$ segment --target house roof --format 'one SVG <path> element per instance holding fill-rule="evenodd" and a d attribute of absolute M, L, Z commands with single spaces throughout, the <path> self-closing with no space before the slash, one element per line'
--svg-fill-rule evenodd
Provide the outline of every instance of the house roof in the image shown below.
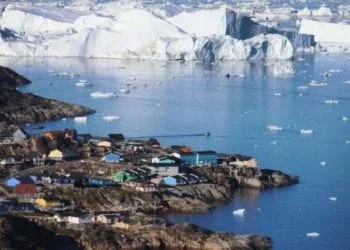
<path fill-rule="evenodd" d="M 14 133 L 17 133 L 15 132 L 19 131 L 25 135 L 25 136 L 29 137 L 29 134 L 23 129 L 22 128 L 18 128 Z"/>

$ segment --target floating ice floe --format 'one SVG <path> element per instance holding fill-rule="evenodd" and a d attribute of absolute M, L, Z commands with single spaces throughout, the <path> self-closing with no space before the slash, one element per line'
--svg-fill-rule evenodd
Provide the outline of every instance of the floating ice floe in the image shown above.
<path fill-rule="evenodd" d="M 344 81 L 344 83 L 349 84 L 350 84 L 350 81 Z"/>
<path fill-rule="evenodd" d="M 314 80 L 312 80 L 309 84 L 309 86 L 314 87 L 323 87 L 329 85 L 326 83 L 322 82 L 318 82 Z"/>
<path fill-rule="evenodd" d="M 340 73 L 343 71 L 340 69 L 330 69 L 329 72 L 332 73 Z"/>
<path fill-rule="evenodd" d="M 120 117 L 119 116 L 111 115 L 109 116 L 105 116 L 104 115 L 103 120 L 108 121 L 113 121 L 120 120 Z"/>
<path fill-rule="evenodd" d="M 306 236 L 312 238 L 316 238 L 320 236 L 320 233 L 316 232 L 309 232 L 311 233 L 307 233 Z"/>
<path fill-rule="evenodd" d="M 333 201 L 337 201 L 337 198 L 333 196 L 328 198 L 330 199 L 328 200 Z"/>
<path fill-rule="evenodd" d="M 58 72 L 53 74 L 56 76 L 63 77 L 79 77 L 80 75 L 75 73 L 67 72 Z"/>
<path fill-rule="evenodd" d="M 87 80 L 78 80 L 80 81 L 76 83 L 76 86 L 79 87 L 91 87 L 94 85 L 92 83 L 88 83 Z"/>
<path fill-rule="evenodd" d="M 338 100 L 332 99 L 328 99 L 330 100 L 325 100 L 324 103 L 327 104 L 337 104 L 340 102 Z"/>
<path fill-rule="evenodd" d="M 325 161 L 321 161 L 323 162 L 320 162 L 321 167 L 322 166 L 326 166 L 326 162 Z"/>
<path fill-rule="evenodd" d="M 282 94 L 278 92 L 274 93 L 274 96 L 282 96 Z"/>
<path fill-rule="evenodd" d="M 344 116 L 342 117 L 342 121 L 344 121 L 344 122 L 349 120 L 350 119 Z"/>
<path fill-rule="evenodd" d="M 105 92 L 107 93 L 101 92 L 96 92 L 92 93 L 89 95 L 93 98 L 107 98 L 118 97 L 115 92 Z"/>
<path fill-rule="evenodd" d="M 297 89 L 302 90 L 308 89 L 310 87 L 308 86 L 298 86 Z"/>
<path fill-rule="evenodd" d="M 244 216 L 244 214 L 246 211 L 246 209 L 238 209 L 233 211 L 233 215 L 240 216 Z"/>
<path fill-rule="evenodd" d="M 345 144 L 350 144 L 350 140 L 345 140 Z"/>
<path fill-rule="evenodd" d="M 66 121 L 68 119 L 66 118 L 62 118 L 62 121 Z"/>
<path fill-rule="evenodd" d="M 75 117 L 74 120 L 76 123 L 86 124 L 87 120 L 87 119 L 86 115 L 85 117 Z"/>
<path fill-rule="evenodd" d="M 268 125 L 267 128 L 268 129 L 271 131 L 276 132 L 274 131 L 279 131 L 283 129 L 283 127 L 281 127 L 274 125 Z"/>
<path fill-rule="evenodd" d="M 308 134 L 313 134 L 313 130 L 309 129 L 301 129 L 300 132 L 301 134 L 310 135 Z"/>
<path fill-rule="evenodd" d="M 127 94 L 131 92 L 130 91 L 129 89 L 120 89 L 120 92 L 123 93 Z"/>

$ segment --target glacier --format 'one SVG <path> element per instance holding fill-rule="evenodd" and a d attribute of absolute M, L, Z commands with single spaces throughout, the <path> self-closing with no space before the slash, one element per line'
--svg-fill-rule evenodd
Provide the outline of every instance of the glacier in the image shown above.
<path fill-rule="evenodd" d="M 123 6 L 113 3 L 98 4 L 95 9 L 87 8 L 72 8 L 72 6 L 59 6 L 52 4 L 43 4 L 17 3 L 15 4 L 7 4 L 0 17 L 0 55 L 7 56 L 54 57 L 97 57 L 123 59 L 156 60 L 193 60 L 213 62 L 219 60 L 288 60 L 293 58 L 295 48 L 314 46 L 313 35 L 301 35 L 294 32 L 277 30 L 254 22 L 251 18 L 238 14 L 232 10 L 225 7 L 206 10 L 197 10 L 190 12 L 171 6 L 167 10 L 157 9 L 150 10 L 139 6 Z"/>

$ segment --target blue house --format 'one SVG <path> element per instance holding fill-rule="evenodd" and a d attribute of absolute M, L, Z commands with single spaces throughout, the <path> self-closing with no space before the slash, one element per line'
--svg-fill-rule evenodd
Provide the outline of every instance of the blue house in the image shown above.
<path fill-rule="evenodd" d="M 14 187 L 19 184 L 20 184 L 19 178 L 13 177 L 9 179 L 6 181 L 6 186 L 9 187 Z"/>
<path fill-rule="evenodd" d="M 178 185 L 177 184 L 177 181 L 175 177 L 173 176 L 167 176 L 169 177 L 164 177 L 162 180 L 165 185 L 174 186 Z"/>
<path fill-rule="evenodd" d="M 196 151 L 198 152 L 181 153 L 180 156 L 183 161 L 190 165 L 195 166 L 212 165 L 217 164 L 218 160 L 218 157 L 216 152 L 214 151 Z"/>
<path fill-rule="evenodd" d="M 98 178 L 89 178 L 89 185 L 97 187 L 103 187 L 114 186 L 114 184 L 113 180 L 104 179 Z"/>
<path fill-rule="evenodd" d="M 124 160 L 123 159 L 123 158 L 121 153 L 112 152 L 105 155 L 105 156 L 101 158 L 102 163 L 103 162 L 110 163 L 118 163 Z"/>
<path fill-rule="evenodd" d="M 162 182 L 166 185 L 172 186 L 181 185 L 186 185 L 187 183 L 187 182 L 186 178 L 179 175 L 175 175 L 177 176 L 172 176 L 164 177 L 162 180 Z"/>

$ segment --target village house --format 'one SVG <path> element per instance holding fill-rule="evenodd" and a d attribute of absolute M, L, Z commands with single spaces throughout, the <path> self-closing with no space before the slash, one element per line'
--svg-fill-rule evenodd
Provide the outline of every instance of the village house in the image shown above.
<path fill-rule="evenodd" d="M 12 136 L 14 141 L 18 141 L 28 139 L 30 137 L 26 132 L 24 129 L 20 128 L 18 128 L 13 134 Z"/>
<path fill-rule="evenodd" d="M 160 148 L 161 145 L 158 140 L 154 138 L 150 138 L 147 142 L 147 145 L 153 148 Z"/>
<path fill-rule="evenodd" d="M 96 217 L 96 222 L 102 223 L 105 224 L 115 224 L 115 223 L 120 221 L 120 219 L 121 215 L 118 213 L 114 213 L 116 214 L 101 214 Z"/>
<path fill-rule="evenodd" d="M 153 157 L 151 161 L 151 163 L 156 164 L 174 164 L 179 160 L 173 156 L 165 155 L 163 155 L 158 157 Z"/>
<path fill-rule="evenodd" d="M 115 152 L 111 152 L 107 154 L 101 158 L 101 162 L 110 163 L 119 163 L 123 161 L 123 154 Z"/>
<path fill-rule="evenodd" d="M 124 141 L 125 139 L 124 135 L 122 134 L 116 134 L 110 133 L 112 134 L 108 134 L 109 139 L 114 143 L 119 143 Z"/>
<path fill-rule="evenodd" d="M 239 154 L 234 154 L 232 155 L 221 155 L 220 158 L 223 164 L 230 166 L 240 167 L 257 168 L 258 166 L 257 162 L 255 158 L 250 156 L 246 156 Z"/>
<path fill-rule="evenodd" d="M 78 158 L 78 155 L 76 153 L 67 151 L 62 151 L 60 150 L 56 149 L 49 152 L 48 159 L 55 161 L 62 161 L 73 160 Z"/>
<path fill-rule="evenodd" d="M 156 164 L 158 165 L 147 166 L 146 168 L 150 170 L 150 174 L 152 175 L 167 176 L 171 176 L 178 175 L 179 173 L 179 167 L 175 165 L 161 164 Z"/>
<path fill-rule="evenodd" d="M 196 151 L 198 152 L 182 153 L 180 155 L 182 160 L 186 163 L 192 166 L 207 166 L 214 165 L 218 163 L 218 157 L 216 152 L 214 151 Z"/>
<path fill-rule="evenodd" d="M 161 183 L 167 185 L 171 186 L 184 185 L 188 184 L 186 178 L 182 177 L 184 176 L 177 175 L 175 176 L 168 176 L 163 178 Z"/>
<path fill-rule="evenodd" d="M 65 133 L 62 131 L 57 130 L 53 131 L 48 131 L 42 134 L 42 136 L 50 140 L 54 140 L 63 139 L 65 137 Z"/>
<path fill-rule="evenodd" d="M 181 146 L 177 145 L 173 145 L 169 148 L 172 150 L 178 153 L 191 153 L 192 151 L 193 150 L 189 147 L 184 145 Z"/>
<path fill-rule="evenodd" d="M 135 172 L 131 172 L 131 171 L 126 170 L 124 171 L 120 171 L 116 172 L 113 176 L 114 181 L 119 182 L 131 181 L 139 178 L 139 177 Z"/>
<path fill-rule="evenodd" d="M 9 187 L 13 188 L 20 184 L 34 184 L 34 182 L 32 178 L 28 177 L 13 177 L 9 179 L 6 182 L 6 186 Z"/>
<path fill-rule="evenodd" d="M 98 148 L 99 147 L 108 149 L 112 147 L 112 143 L 108 141 L 101 141 L 97 143 Z"/>
<path fill-rule="evenodd" d="M 30 184 L 21 183 L 17 185 L 16 185 L 14 189 L 14 192 L 17 198 L 18 202 L 25 203 L 32 203 L 34 200 L 36 196 L 36 186 L 34 183 Z"/>
<path fill-rule="evenodd" d="M 115 185 L 114 181 L 109 179 L 105 179 L 94 177 L 90 178 L 89 179 L 89 185 L 95 187 L 104 187 L 115 186 Z"/>
<path fill-rule="evenodd" d="M 95 218 L 94 215 L 90 214 L 82 214 L 78 215 L 75 215 L 67 216 L 66 219 L 63 219 L 67 222 L 73 224 L 86 224 L 95 222 Z"/>
<path fill-rule="evenodd" d="M 52 197 L 45 197 L 41 198 L 36 198 L 34 203 L 40 207 L 45 208 L 64 207 L 65 205 L 65 204 L 62 200 Z"/>
<path fill-rule="evenodd" d="M 150 181 L 128 181 L 124 183 L 124 186 L 133 188 L 135 191 L 142 192 L 154 192 L 158 189 L 156 184 Z"/>

